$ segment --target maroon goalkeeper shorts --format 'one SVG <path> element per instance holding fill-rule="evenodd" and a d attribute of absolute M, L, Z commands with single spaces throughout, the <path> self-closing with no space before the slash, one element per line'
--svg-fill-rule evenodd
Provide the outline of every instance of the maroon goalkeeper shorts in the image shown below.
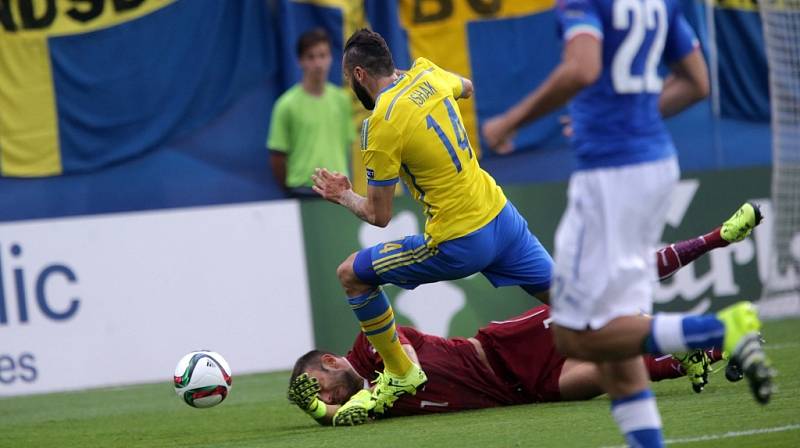
<path fill-rule="evenodd" d="M 532 402 L 551 402 L 560 400 L 559 378 L 565 358 L 557 352 L 549 325 L 549 306 L 538 306 L 517 317 L 504 321 L 493 321 L 488 326 L 481 328 L 475 337 L 482 345 L 492 368 L 498 376 L 510 385 L 524 392 Z"/>

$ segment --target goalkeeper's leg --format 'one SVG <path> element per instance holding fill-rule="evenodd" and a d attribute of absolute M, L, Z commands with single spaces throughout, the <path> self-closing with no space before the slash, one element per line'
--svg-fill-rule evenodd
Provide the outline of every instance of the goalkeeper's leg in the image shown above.
<path fill-rule="evenodd" d="M 661 249 L 657 253 L 657 263 L 659 278 L 664 280 L 670 277 L 681 268 L 687 265 L 703 255 L 714 249 L 727 246 L 732 243 L 741 241 L 763 220 L 758 204 L 747 202 L 736 211 L 734 215 L 718 227 L 704 235 L 688 240 L 675 243 Z"/>
<path fill-rule="evenodd" d="M 698 391 L 698 385 L 704 386 L 705 382 L 699 383 L 695 378 L 698 374 L 702 377 L 709 373 L 708 365 L 721 360 L 722 355 L 720 350 L 705 350 L 706 357 L 696 361 L 690 356 L 684 359 L 670 355 L 656 356 L 648 355 L 642 356 L 651 381 L 657 381 L 680 378 L 689 376 L 693 390 Z M 560 399 L 564 401 L 587 400 L 598 396 L 604 393 L 600 376 L 600 372 L 596 364 L 589 362 L 572 359 L 567 359 L 564 363 L 559 376 L 559 385 Z M 694 355 L 696 351 L 689 354 Z"/>
<path fill-rule="evenodd" d="M 761 326 L 755 307 L 750 302 L 740 302 L 724 309 L 715 315 L 656 314 L 652 319 L 644 316 L 625 316 L 615 319 L 600 330 L 577 331 L 554 324 L 553 329 L 559 351 L 570 357 L 599 362 L 606 360 L 622 360 L 640 354 L 663 355 L 661 354 L 686 352 L 696 349 L 715 348 L 730 354 L 732 360 L 740 366 L 758 403 L 767 404 L 774 390 L 772 380 L 776 373 L 764 350 L 758 333 Z"/>

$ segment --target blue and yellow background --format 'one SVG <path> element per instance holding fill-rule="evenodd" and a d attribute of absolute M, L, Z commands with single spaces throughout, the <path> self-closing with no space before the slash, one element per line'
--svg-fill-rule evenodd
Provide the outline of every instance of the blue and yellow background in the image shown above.
<path fill-rule="evenodd" d="M 341 46 L 350 33 L 367 24 L 387 37 L 398 67 L 407 67 L 412 59 L 423 55 L 445 68 L 475 80 L 475 98 L 460 104 L 472 143 L 479 146 L 478 122 L 505 109 L 541 82 L 561 56 L 552 1 L 546 0 L 69 0 L 0 0 L 0 221 L 263 200 L 283 197 L 271 178 L 265 143 L 272 103 L 300 77 L 293 55 L 296 36 L 311 27 L 322 26 L 334 37 L 334 61 L 330 80 L 341 84 Z M 769 109 L 766 64 L 758 15 L 752 2 L 724 1 L 709 9 L 703 1 L 683 0 L 682 7 L 698 34 L 714 71 L 714 96 L 670 122 L 685 172 L 770 164 Z M 559 181 L 567 177 L 573 164 L 557 121 L 559 111 L 519 133 L 516 154 L 503 158 L 484 153 L 483 165 L 502 183 Z M 362 172 L 354 156 L 354 173 Z"/>

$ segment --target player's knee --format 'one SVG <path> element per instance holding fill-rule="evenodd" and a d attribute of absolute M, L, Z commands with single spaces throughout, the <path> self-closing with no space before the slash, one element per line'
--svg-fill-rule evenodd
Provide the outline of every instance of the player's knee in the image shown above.
<path fill-rule="evenodd" d="M 347 259 L 340 264 L 337 268 L 336 273 L 339 280 L 342 286 L 346 288 L 353 284 L 356 278 L 355 273 L 353 268 L 353 264 L 352 257 L 348 257 Z"/>
<path fill-rule="evenodd" d="M 354 269 L 354 262 L 356 254 L 352 254 L 339 265 L 336 272 L 339 280 L 346 293 L 349 295 L 356 295 L 367 291 L 370 287 L 362 282 L 357 276 Z"/>

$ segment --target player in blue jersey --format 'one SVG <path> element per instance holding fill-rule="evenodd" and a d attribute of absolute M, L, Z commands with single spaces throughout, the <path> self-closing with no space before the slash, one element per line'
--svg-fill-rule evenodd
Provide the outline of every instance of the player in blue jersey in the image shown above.
<path fill-rule="evenodd" d="M 567 209 L 558 227 L 555 244 L 555 264 L 551 298 L 555 341 L 563 355 L 597 362 L 612 403 L 612 414 L 630 446 L 663 446 L 660 418 L 640 355 L 685 351 L 692 348 L 717 347 L 731 354 L 733 362 L 742 367 L 758 402 L 765 403 L 771 398 L 773 371 L 761 346 L 757 313 L 751 303 L 742 302 L 713 315 L 694 316 L 657 314 L 651 321 L 640 314 L 651 312 L 655 265 L 650 254 L 662 231 L 672 190 L 679 177 L 675 149 L 661 119 L 679 112 L 708 94 L 707 69 L 694 34 L 680 11 L 677 0 L 560 0 L 557 10 L 564 42 L 563 59 L 542 85 L 506 113 L 485 123 L 482 131 L 488 146 L 505 145 L 515 129 L 569 102 L 573 129 L 572 145 L 577 156 L 577 171 L 570 177 Z M 759 220 L 758 209 L 746 203 L 735 218 L 739 225 L 750 228 Z M 662 80 L 658 66 L 663 62 L 670 66 L 671 75 Z"/>

